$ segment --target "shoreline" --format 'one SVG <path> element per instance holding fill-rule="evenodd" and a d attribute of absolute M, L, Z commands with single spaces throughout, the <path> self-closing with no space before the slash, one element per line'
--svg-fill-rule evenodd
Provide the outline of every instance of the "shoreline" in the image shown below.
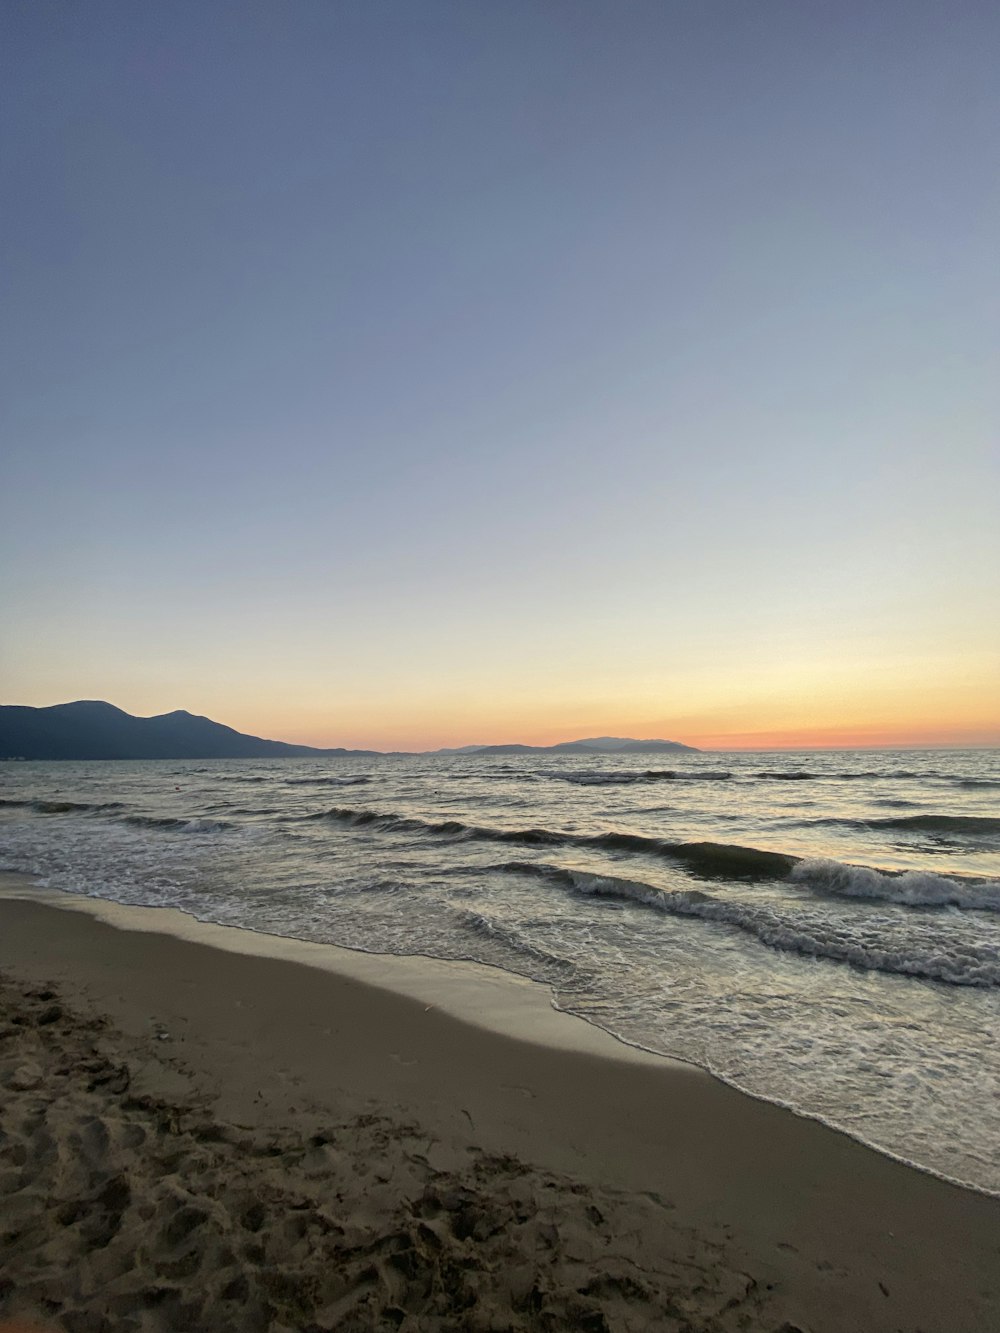
<path fill-rule="evenodd" d="M 32 875 L 0 870 L 0 901 L 26 901 L 60 910 L 81 912 L 117 929 L 160 934 L 247 956 L 278 959 L 344 976 L 429 1006 L 488 1032 L 609 1059 L 670 1067 L 703 1077 L 739 1095 L 816 1124 L 906 1168 L 962 1190 L 1000 1201 L 1000 1191 L 958 1178 L 906 1158 L 831 1121 L 779 1099 L 750 1091 L 695 1061 L 668 1055 L 624 1038 L 581 1014 L 559 1007 L 548 984 L 484 961 L 441 959 L 429 955 L 383 953 L 211 922 L 178 908 L 141 906 L 40 887 Z"/>
<path fill-rule="evenodd" d="M 433 1145 L 439 1170 L 474 1153 L 568 1182 L 561 1207 L 570 1218 L 575 1189 L 601 1195 L 595 1211 L 604 1216 L 610 1196 L 638 1238 L 653 1198 L 667 1210 L 658 1224 L 665 1249 L 699 1254 L 745 1316 L 753 1306 L 756 1329 L 778 1329 L 783 1321 L 810 1332 L 977 1333 L 1000 1324 L 1000 1200 L 899 1162 L 816 1120 L 741 1092 L 701 1069 L 626 1045 L 598 1027 L 552 1007 L 546 987 L 481 965 L 368 954 L 204 924 L 171 909 L 127 908 L 97 900 L 50 902 L 22 876 L 0 879 L 0 970 L 23 986 L 52 986 L 75 1010 L 105 1016 L 118 1032 L 112 1044 L 130 1067 L 133 1092 L 182 1105 L 196 1104 L 255 1133 L 307 1135 L 336 1115 L 383 1115 L 399 1127 L 418 1123 Z M 627 1312 L 604 1301 L 607 1328 L 628 1327 Z M 521 1327 L 499 1297 L 500 1326 Z M 707 1327 L 729 1328 L 720 1305 Z"/>
<path fill-rule="evenodd" d="M 692 1062 L 666 1056 L 629 1043 L 584 1018 L 555 1006 L 547 984 L 490 964 L 471 960 L 439 959 L 420 954 L 386 954 L 211 922 L 177 908 L 140 906 L 39 887 L 31 876 L 0 871 L 0 901 L 24 901 L 58 910 L 78 912 L 119 930 L 162 935 L 248 957 L 268 958 L 317 969 L 382 989 L 402 998 L 420 1002 L 494 1034 L 515 1037 L 558 1048 L 644 1064 L 669 1065 L 709 1077 L 715 1077 Z"/>

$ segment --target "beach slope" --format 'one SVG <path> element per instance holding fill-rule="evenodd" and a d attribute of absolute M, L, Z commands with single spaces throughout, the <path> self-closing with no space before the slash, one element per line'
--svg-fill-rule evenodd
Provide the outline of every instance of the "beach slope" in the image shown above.
<path fill-rule="evenodd" d="M 0 1198 L 0 1310 L 86 1333 L 128 1329 L 369 1329 L 802 1330 L 806 1333 L 982 1333 L 1000 1326 L 1000 1203 L 896 1163 L 827 1128 L 736 1092 L 698 1071 L 630 1050 L 580 1021 L 552 1012 L 544 989 L 479 967 L 360 955 L 206 926 L 168 914 L 63 898 L 58 908 L 26 882 L 7 878 L 0 908 Z"/>

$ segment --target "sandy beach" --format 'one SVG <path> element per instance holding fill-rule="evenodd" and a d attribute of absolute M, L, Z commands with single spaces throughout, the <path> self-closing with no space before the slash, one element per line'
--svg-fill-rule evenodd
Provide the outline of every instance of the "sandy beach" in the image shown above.
<path fill-rule="evenodd" d="M 824 1126 L 744 1096 L 697 1070 L 634 1051 L 575 1018 L 553 1012 L 546 989 L 480 966 L 377 957 L 200 924 L 179 914 L 71 899 L 48 900 L 27 881 L 5 877 L 0 905 L 0 1085 L 2 1092 L 0 1311 L 80 1333 L 122 1329 L 405 1329 L 763 1330 L 767 1333 L 989 1333 L 1000 1326 L 1000 1200 L 974 1194 L 891 1160 Z"/>

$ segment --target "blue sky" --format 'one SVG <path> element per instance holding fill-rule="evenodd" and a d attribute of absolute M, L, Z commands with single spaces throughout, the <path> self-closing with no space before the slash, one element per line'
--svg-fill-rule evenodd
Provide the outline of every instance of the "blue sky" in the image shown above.
<path fill-rule="evenodd" d="M 3 697 L 15 703 L 102 696 L 140 713 L 187 707 L 248 729 L 318 742 L 397 745 L 545 738 L 612 729 L 720 744 L 820 731 L 952 740 L 1000 738 L 997 236 L 1000 232 L 1000 11 L 990 4 L 614 3 L 16 3 L 4 8 L 2 411 Z"/>

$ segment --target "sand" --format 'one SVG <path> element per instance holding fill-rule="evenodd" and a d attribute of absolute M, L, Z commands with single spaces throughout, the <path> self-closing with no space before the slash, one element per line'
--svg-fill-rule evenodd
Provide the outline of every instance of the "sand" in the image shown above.
<path fill-rule="evenodd" d="M 175 914 L 48 897 L 8 876 L 0 914 L 0 1312 L 83 1333 L 111 1330 L 679 1330 L 832 1333 L 991 1333 L 1000 1328 L 1000 1203 L 894 1162 L 817 1123 L 744 1096 L 697 1070 L 629 1050 L 594 1028 L 551 1009 L 545 989 L 476 966 L 378 958 L 201 925 Z"/>

